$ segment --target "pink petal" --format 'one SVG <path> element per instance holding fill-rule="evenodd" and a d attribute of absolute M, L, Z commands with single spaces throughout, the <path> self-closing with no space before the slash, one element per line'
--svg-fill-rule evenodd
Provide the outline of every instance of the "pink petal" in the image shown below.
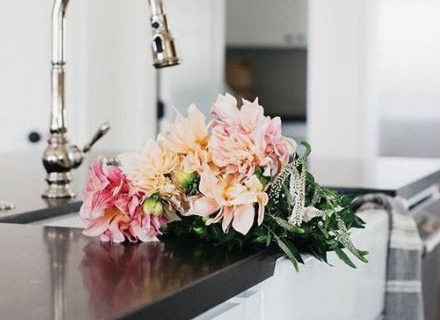
<path fill-rule="evenodd" d="M 109 229 L 111 233 L 111 237 L 113 242 L 116 243 L 120 243 L 124 242 L 125 238 L 123 234 L 119 228 L 119 219 L 114 219 L 112 223 L 110 224 Z"/>
<path fill-rule="evenodd" d="M 83 231 L 83 234 L 87 236 L 93 237 L 98 236 L 104 233 L 109 228 L 110 222 L 113 217 L 113 215 L 109 215 L 93 220 Z M 85 221 L 86 223 L 89 221 Z"/>
<path fill-rule="evenodd" d="M 135 235 L 140 241 L 145 242 L 157 241 L 157 238 L 149 234 L 147 229 L 146 228 L 142 228 L 138 223 L 134 221 L 130 226 L 131 231 L 134 237 Z"/>

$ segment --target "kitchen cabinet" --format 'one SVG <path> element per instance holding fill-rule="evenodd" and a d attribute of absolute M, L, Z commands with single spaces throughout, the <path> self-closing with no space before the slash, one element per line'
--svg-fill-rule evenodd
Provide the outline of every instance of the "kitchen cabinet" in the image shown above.
<path fill-rule="evenodd" d="M 228 0 L 226 7 L 226 42 L 229 47 L 269 47 L 292 48 L 305 48 L 307 44 L 307 0 Z"/>

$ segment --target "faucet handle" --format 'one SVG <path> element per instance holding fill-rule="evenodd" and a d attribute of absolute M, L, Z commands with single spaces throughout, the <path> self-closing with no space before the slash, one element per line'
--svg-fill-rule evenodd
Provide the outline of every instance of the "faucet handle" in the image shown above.
<path fill-rule="evenodd" d="M 83 151 L 85 153 L 89 152 L 94 144 L 101 138 L 110 130 L 110 126 L 108 122 L 104 122 L 99 128 L 92 138 L 89 143 L 88 143 L 84 146 Z"/>

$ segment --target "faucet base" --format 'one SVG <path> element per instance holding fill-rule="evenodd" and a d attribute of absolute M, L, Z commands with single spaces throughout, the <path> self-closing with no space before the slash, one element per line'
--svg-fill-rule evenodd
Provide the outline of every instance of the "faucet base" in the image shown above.
<path fill-rule="evenodd" d="M 76 197 L 70 185 L 71 180 L 70 173 L 66 172 L 62 173 L 48 173 L 46 180 L 49 185 L 45 192 L 43 193 L 42 197 L 48 199 L 68 199 Z"/>

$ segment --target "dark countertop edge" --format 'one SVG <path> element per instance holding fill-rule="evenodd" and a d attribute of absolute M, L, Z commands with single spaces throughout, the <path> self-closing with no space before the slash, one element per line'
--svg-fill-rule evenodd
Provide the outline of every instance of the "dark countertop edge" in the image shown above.
<path fill-rule="evenodd" d="M 329 189 L 337 191 L 337 192 L 342 193 L 354 195 L 362 195 L 370 193 L 380 193 L 388 195 L 393 197 L 397 195 L 399 190 L 381 189 L 360 188 L 358 187 L 342 187 L 326 186 L 327 189 Z"/>
<path fill-rule="evenodd" d="M 78 212 L 82 204 L 82 201 L 78 201 L 66 203 L 61 205 L 42 209 L 12 214 L 4 217 L 0 217 L 0 223 L 25 224 L 40 220 L 48 219 L 64 215 L 71 213 Z"/>
<path fill-rule="evenodd" d="M 405 199 L 409 199 L 413 197 L 422 191 L 436 184 L 440 184 L 440 170 L 437 170 L 428 175 L 427 175 L 420 179 L 414 181 L 400 188 L 396 191 L 396 195 L 401 197 Z"/>
<path fill-rule="evenodd" d="M 236 262 L 199 280 L 189 284 L 161 299 L 143 307 L 129 314 L 115 318 L 119 320 L 130 320 L 161 319 L 174 320 L 191 319 L 199 315 L 258 284 L 274 275 L 276 261 L 281 255 L 270 249 L 268 249 Z"/>

